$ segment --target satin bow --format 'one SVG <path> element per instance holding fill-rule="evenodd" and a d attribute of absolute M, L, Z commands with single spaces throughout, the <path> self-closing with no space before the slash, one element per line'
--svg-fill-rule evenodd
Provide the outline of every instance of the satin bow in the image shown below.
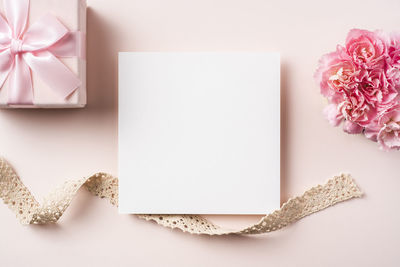
<path fill-rule="evenodd" d="M 57 18 L 50 14 L 46 15 L 33 24 L 26 30 L 28 20 L 29 8 L 30 0 L 3 0 L 6 19 L 0 16 L 0 86 L 2 88 L 9 75 L 8 105 L 28 105 L 33 104 L 33 89 L 31 71 L 36 75 L 62 98 L 66 98 L 80 86 L 81 82 L 76 75 L 56 57 L 73 57 L 78 56 L 80 52 L 77 41 L 79 37 L 80 32 L 70 32 Z"/>

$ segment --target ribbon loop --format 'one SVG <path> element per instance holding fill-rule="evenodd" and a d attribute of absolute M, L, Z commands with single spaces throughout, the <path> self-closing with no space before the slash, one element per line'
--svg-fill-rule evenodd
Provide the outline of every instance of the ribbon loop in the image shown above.
<path fill-rule="evenodd" d="M 6 49 L 8 46 L 12 37 L 11 30 L 6 20 L 0 15 L 0 49 Z"/>
<path fill-rule="evenodd" d="M 46 49 L 50 47 L 56 43 L 65 36 L 68 32 L 67 28 L 59 22 L 59 20 L 53 16 L 49 14 L 47 14 L 32 25 L 29 28 L 23 37 L 23 50 L 27 52 L 31 52 Z"/>
<path fill-rule="evenodd" d="M 30 1 L 28 0 L 4 0 L 4 6 L 6 17 L 12 31 L 12 37 L 19 40 L 24 31 L 25 30 L 28 18 L 29 9 Z"/>
<path fill-rule="evenodd" d="M 48 50 L 50 52 L 57 57 L 77 57 L 82 59 L 86 59 L 86 51 L 85 46 L 86 42 L 86 38 L 85 34 L 79 31 L 74 32 L 69 32 L 59 41 L 50 47 Z"/>

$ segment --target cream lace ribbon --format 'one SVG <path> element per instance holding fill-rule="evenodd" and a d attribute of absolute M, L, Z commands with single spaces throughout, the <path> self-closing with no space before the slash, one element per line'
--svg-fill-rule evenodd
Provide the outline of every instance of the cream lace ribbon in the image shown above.
<path fill-rule="evenodd" d="M 154 221 L 163 226 L 171 228 L 177 228 L 192 234 L 220 235 L 237 234 L 262 234 L 278 230 L 306 216 L 324 209 L 337 203 L 353 198 L 362 196 L 361 192 L 350 175 L 342 174 L 331 179 L 323 186 L 319 185 L 308 190 L 301 196 L 293 198 L 284 203 L 280 209 L 264 217 L 256 224 L 241 230 L 234 231 L 217 226 L 199 215 L 139 215 L 139 217 L 148 221 Z M 118 206 L 118 179 L 108 174 L 100 173 L 84 179 L 68 181 L 53 191 L 46 197 L 41 205 L 36 200 L 29 190 L 24 185 L 11 167 L 4 159 L 0 159 L 0 196 L 10 209 L 15 212 L 17 218 L 23 224 L 44 224 L 57 222 L 68 207 L 78 190 L 82 187 L 98 197 L 108 199 L 112 205 Z"/>

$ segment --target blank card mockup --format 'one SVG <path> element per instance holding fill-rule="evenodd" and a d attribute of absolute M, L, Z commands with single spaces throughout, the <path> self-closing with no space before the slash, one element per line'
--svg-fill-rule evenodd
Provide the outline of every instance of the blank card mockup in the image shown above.
<path fill-rule="evenodd" d="M 280 63 L 279 54 L 271 53 L 155 53 L 119 53 L 119 213 L 150 214 L 265 214 L 279 208 L 280 202 Z"/>

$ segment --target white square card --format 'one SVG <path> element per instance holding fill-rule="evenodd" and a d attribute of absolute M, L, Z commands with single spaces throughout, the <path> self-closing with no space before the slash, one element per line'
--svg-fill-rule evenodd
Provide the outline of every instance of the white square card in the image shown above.
<path fill-rule="evenodd" d="M 150 214 L 265 214 L 279 208 L 280 202 L 280 63 L 279 54 L 269 53 L 153 53 L 119 53 L 119 209 L 121 213 Z"/>

